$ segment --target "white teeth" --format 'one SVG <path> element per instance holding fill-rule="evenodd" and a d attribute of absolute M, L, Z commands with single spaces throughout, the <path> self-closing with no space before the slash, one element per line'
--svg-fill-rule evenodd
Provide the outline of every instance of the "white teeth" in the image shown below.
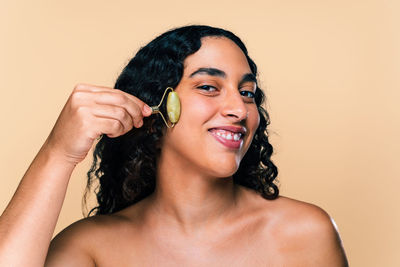
<path fill-rule="evenodd" d="M 223 130 L 219 130 L 215 131 L 215 133 L 216 135 L 226 139 L 229 140 L 239 141 L 242 135 L 241 133 L 237 133 L 233 134 L 230 132 Z"/>

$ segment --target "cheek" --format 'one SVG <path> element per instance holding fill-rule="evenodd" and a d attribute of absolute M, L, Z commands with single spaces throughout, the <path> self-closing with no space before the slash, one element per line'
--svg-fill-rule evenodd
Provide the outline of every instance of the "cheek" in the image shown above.
<path fill-rule="evenodd" d="M 249 128 L 250 128 L 254 131 L 258 128 L 260 120 L 260 116 L 258 110 L 259 109 L 255 106 L 251 108 L 249 108 L 248 123 Z"/>
<path fill-rule="evenodd" d="M 213 107 L 207 99 L 203 99 L 200 97 L 187 97 L 183 96 L 181 99 L 181 113 L 179 121 L 170 132 L 169 139 L 169 145 L 183 154 L 189 155 L 193 149 L 188 150 L 188 148 L 192 148 L 196 147 L 195 151 L 200 151 L 203 147 L 204 143 L 198 141 L 200 140 L 204 140 L 204 135 L 208 134 L 206 123 L 215 115 L 215 111 Z"/>
<path fill-rule="evenodd" d="M 211 118 L 216 111 L 216 105 L 210 100 L 203 97 L 187 97 L 181 100 L 182 107 L 181 108 L 181 115 L 182 121 L 180 121 L 182 127 L 186 127 L 190 125 L 199 127 L 203 126 L 201 124 Z"/>

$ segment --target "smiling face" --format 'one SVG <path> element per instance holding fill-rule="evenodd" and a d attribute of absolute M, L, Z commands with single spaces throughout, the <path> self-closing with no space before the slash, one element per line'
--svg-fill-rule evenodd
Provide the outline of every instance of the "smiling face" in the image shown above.
<path fill-rule="evenodd" d="M 198 171 L 203 172 L 207 175 L 215 177 L 228 177 L 234 174 L 237 170 L 241 161 L 249 147 L 259 123 L 259 115 L 254 99 L 256 87 L 256 79 L 251 71 L 246 58 L 241 49 L 230 39 L 223 37 L 205 37 L 199 50 L 185 59 L 183 77 L 175 90 L 181 99 L 181 116 L 174 128 L 168 129 L 163 139 L 162 151 L 169 154 L 176 161 L 182 162 L 183 166 L 189 165 Z"/>

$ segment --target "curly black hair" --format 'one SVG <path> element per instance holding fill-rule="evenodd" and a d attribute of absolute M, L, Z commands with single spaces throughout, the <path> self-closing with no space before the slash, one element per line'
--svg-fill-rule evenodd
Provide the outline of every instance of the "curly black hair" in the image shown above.
<path fill-rule="evenodd" d="M 110 138 L 104 135 L 97 144 L 93 153 L 93 163 L 87 174 L 88 178 L 84 200 L 86 200 L 87 194 L 93 187 L 97 197 L 98 206 L 92 209 L 88 214 L 108 214 L 116 212 L 145 198 L 154 191 L 155 186 L 157 163 L 160 153 L 160 143 L 166 126 L 159 116 L 145 117 L 143 126 L 139 129 L 134 128 L 127 133 L 116 138 Z M 151 106 L 157 105 L 160 101 L 166 87 L 176 88 L 182 77 L 184 69 L 184 59 L 200 49 L 202 37 L 224 37 L 233 41 L 243 52 L 246 57 L 252 73 L 257 77 L 257 66 L 248 55 L 247 49 L 241 40 L 231 32 L 223 29 L 202 25 L 192 25 L 173 29 L 160 35 L 148 44 L 140 49 L 123 70 L 116 82 L 114 87 L 137 97 Z M 262 106 L 266 96 L 257 85 L 255 100 L 260 117 L 260 122 L 248 151 L 243 158 L 237 171 L 233 176 L 233 182 L 252 189 L 267 199 L 276 199 L 279 193 L 279 188 L 273 182 L 279 172 L 270 158 L 273 152 L 273 148 L 268 139 L 267 127 L 270 122 L 268 113 Z"/>

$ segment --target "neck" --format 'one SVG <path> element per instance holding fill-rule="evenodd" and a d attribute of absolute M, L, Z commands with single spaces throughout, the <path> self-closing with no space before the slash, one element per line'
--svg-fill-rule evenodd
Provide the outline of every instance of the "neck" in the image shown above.
<path fill-rule="evenodd" d="M 190 165 L 182 161 L 170 160 L 178 157 L 170 157 L 161 156 L 159 162 L 155 192 L 149 197 L 155 214 L 161 217 L 164 223 L 168 223 L 187 233 L 197 231 L 208 227 L 217 223 L 233 211 L 237 204 L 237 187 L 233 182 L 233 177 L 220 178 L 207 175 Z"/>

